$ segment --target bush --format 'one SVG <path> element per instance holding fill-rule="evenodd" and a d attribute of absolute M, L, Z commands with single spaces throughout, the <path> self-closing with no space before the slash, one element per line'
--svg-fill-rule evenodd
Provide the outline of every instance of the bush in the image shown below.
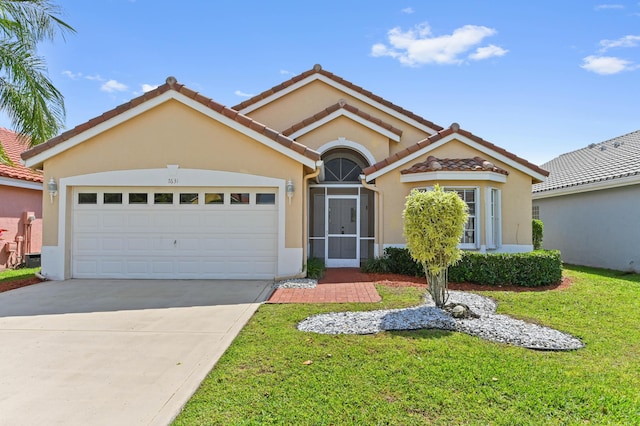
<path fill-rule="evenodd" d="M 544 226 L 543 222 L 539 219 L 532 219 L 532 239 L 534 250 L 542 250 L 543 234 Z"/>
<path fill-rule="evenodd" d="M 307 278 L 316 279 L 321 279 L 323 276 L 326 268 L 323 260 L 319 258 L 311 257 L 307 259 Z"/>
<path fill-rule="evenodd" d="M 562 263 L 559 251 L 547 251 L 540 250 L 527 253 L 481 253 L 465 251 L 462 255 L 462 259 L 455 265 L 449 268 L 449 282 L 469 282 L 487 285 L 516 285 L 530 287 L 542 286 L 558 283 L 562 278 Z M 407 249 L 401 248 L 387 248 L 384 252 L 384 256 L 367 262 L 363 268 L 363 272 L 384 272 L 423 277 L 424 273 L 421 266 L 412 259 Z M 376 270 L 365 270 L 365 267 L 374 265 L 382 269 Z"/>

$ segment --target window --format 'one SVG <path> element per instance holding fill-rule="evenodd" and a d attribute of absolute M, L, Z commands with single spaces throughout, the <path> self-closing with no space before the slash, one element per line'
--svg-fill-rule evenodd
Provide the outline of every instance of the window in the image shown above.
<path fill-rule="evenodd" d="M 477 214 L 476 210 L 477 206 L 476 197 L 476 189 L 467 189 L 445 188 L 446 191 L 456 192 L 461 199 L 468 205 L 468 218 L 461 241 L 461 248 L 477 248 L 477 236 L 478 232 L 476 218 Z"/>
<path fill-rule="evenodd" d="M 78 204 L 97 204 L 97 193 L 79 193 L 78 196 Z"/>
<path fill-rule="evenodd" d="M 224 204 L 224 193 L 205 193 L 205 204 Z"/>
<path fill-rule="evenodd" d="M 122 204 L 122 193 L 104 193 L 103 196 L 103 203 L 106 204 Z"/>
<path fill-rule="evenodd" d="M 539 206 L 532 206 L 532 219 L 540 219 L 539 210 Z"/>
<path fill-rule="evenodd" d="M 325 181 L 337 183 L 349 183 L 347 182 L 359 183 L 359 178 L 363 169 L 367 167 L 368 163 L 362 155 L 350 149 L 344 148 L 335 148 L 325 153 L 322 158 L 325 164 Z"/>
<path fill-rule="evenodd" d="M 249 193 L 232 193 L 231 192 L 230 197 L 231 204 L 249 204 Z"/>
<path fill-rule="evenodd" d="M 180 193 L 179 200 L 180 204 L 198 204 L 199 202 L 199 194 L 197 193 Z"/>
<path fill-rule="evenodd" d="M 173 204 L 173 193 L 155 193 L 154 196 L 154 204 Z"/>
<path fill-rule="evenodd" d="M 486 244 L 488 248 L 493 249 L 500 247 L 501 243 L 501 190 L 494 188 L 487 188 L 486 207 L 487 212 L 486 215 Z"/>
<path fill-rule="evenodd" d="M 275 205 L 275 194 L 273 193 L 257 193 L 256 196 L 256 204 L 259 205 Z"/>
<path fill-rule="evenodd" d="M 128 200 L 129 198 L 129 204 L 147 204 L 148 202 L 148 194 L 146 193 L 129 193 Z"/>

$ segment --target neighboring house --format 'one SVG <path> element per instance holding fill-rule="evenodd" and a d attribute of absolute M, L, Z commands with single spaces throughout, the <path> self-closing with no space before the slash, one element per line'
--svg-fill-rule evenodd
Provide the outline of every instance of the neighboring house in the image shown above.
<path fill-rule="evenodd" d="M 533 186 L 533 213 L 544 222 L 544 248 L 561 250 L 564 263 L 599 267 L 623 271 L 640 272 L 640 228 L 637 224 L 640 213 L 640 130 L 627 134 L 562 155 L 541 166 L 550 171 L 548 180 Z"/>
<path fill-rule="evenodd" d="M 359 266 L 361 261 L 382 253 L 384 247 L 404 245 L 402 213 L 406 197 L 413 188 L 428 188 L 437 183 L 458 192 L 471 208 L 462 246 L 472 250 L 531 251 L 531 185 L 544 180 L 548 172 L 454 125 L 445 129 L 317 66 L 236 106 L 227 108 L 168 77 L 166 83 L 23 154 L 28 166 L 44 170 L 46 182 L 57 185 L 57 196 L 44 195 L 45 224 L 42 272 L 52 278 L 83 277 L 128 278 L 279 278 L 303 274 L 307 257 L 322 257 L 328 266 Z"/>
<path fill-rule="evenodd" d="M 0 128 L 0 143 L 10 163 L 4 161 L 0 157 L 0 231 L 0 265 L 0 269 L 14 266 L 25 261 L 25 255 L 40 253 L 42 238 L 42 173 L 30 169 L 22 165 L 20 154 L 28 148 L 28 144 L 15 133 L 4 128 Z"/>

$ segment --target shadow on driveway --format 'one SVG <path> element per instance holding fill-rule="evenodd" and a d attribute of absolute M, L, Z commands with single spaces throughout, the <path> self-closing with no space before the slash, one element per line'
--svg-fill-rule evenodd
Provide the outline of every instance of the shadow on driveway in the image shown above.
<path fill-rule="evenodd" d="M 102 312 L 206 306 L 227 305 L 238 305 L 263 302 L 270 296 L 272 281 L 226 280 L 103 280 L 73 279 L 73 280 L 45 282 L 36 286 L 29 286 L 0 294 L 0 317 L 7 317 L 79 313 Z"/>

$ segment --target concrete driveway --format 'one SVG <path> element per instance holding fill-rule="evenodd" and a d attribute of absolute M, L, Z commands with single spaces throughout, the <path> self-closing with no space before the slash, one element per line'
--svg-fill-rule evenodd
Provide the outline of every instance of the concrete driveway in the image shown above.
<path fill-rule="evenodd" d="M 242 328 L 271 291 L 271 283 L 266 281 L 144 280 L 71 280 L 43 283 L 0 294 L 0 425 L 165 425 L 173 419 Z"/>

